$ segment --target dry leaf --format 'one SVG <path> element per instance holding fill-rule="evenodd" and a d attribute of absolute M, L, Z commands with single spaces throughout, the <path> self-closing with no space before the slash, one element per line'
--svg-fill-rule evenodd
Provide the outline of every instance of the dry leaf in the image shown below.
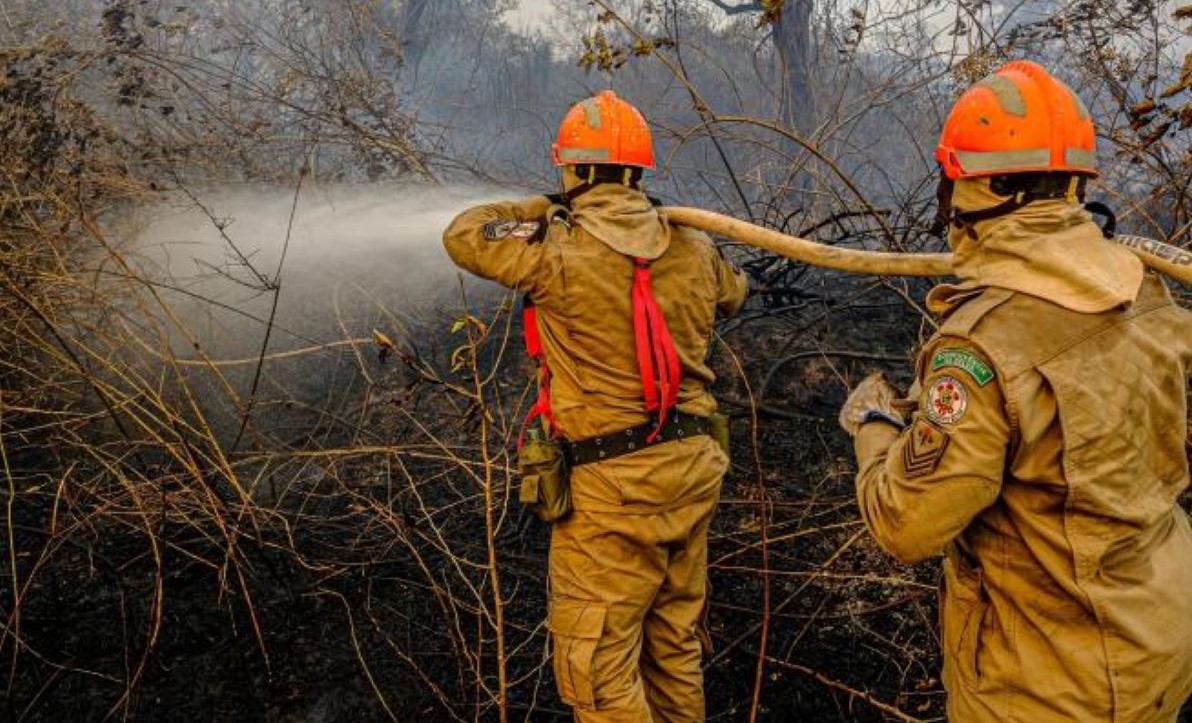
<path fill-rule="evenodd" d="M 1188 101 L 1179 112 L 1180 129 L 1185 130 L 1192 127 L 1192 101 Z"/>
<path fill-rule="evenodd" d="M 1170 119 L 1161 124 L 1142 138 L 1142 148 L 1147 148 L 1160 139 L 1175 123 L 1175 119 Z"/>
<path fill-rule="evenodd" d="M 373 328 L 372 333 L 374 342 L 380 347 L 384 349 L 392 349 L 396 346 L 392 340 L 385 334 Z"/>
<path fill-rule="evenodd" d="M 1168 98 L 1192 86 L 1192 51 L 1185 56 L 1179 79 L 1175 84 L 1164 90 L 1161 96 L 1163 98 Z"/>
<path fill-rule="evenodd" d="M 1150 98 L 1146 98 L 1141 102 L 1131 107 L 1130 110 L 1131 115 L 1138 116 L 1151 113 L 1156 108 L 1156 104 L 1154 100 Z"/>
<path fill-rule="evenodd" d="M 1153 113 L 1158 106 L 1152 98 L 1147 98 L 1139 103 L 1131 107 L 1128 111 L 1131 126 L 1134 131 L 1138 131 L 1153 120 Z"/>

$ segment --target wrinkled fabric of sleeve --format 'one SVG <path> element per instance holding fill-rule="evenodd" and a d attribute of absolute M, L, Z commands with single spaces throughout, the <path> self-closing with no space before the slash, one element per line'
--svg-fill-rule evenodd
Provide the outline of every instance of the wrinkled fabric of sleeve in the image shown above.
<path fill-rule="evenodd" d="M 724 258 L 717 248 L 716 260 L 717 288 L 717 299 L 716 306 L 718 315 L 723 318 L 733 317 L 744 304 L 748 291 L 748 279 L 744 273 Z"/>
<path fill-rule="evenodd" d="M 515 290 L 532 294 L 537 299 L 544 294 L 549 281 L 558 271 L 557 250 L 549 244 L 528 241 L 512 236 L 495 239 L 488 238 L 485 231 L 491 224 L 503 222 L 546 222 L 544 216 L 551 203 L 545 196 L 533 196 L 517 201 L 488 204 L 468 209 L 455 218 L 444 232 L 443 241 L 448 255 L 460 267 L 476 275 Z"/>
<path fill-rule="evenodd" d="M 878 544 L 902 563 L 911 564 L 939 553 L 963 531 L 977 515 L 998 500 L 1010 436 L 1010 425 L 1002 392 L 995 377 L 982 385 L 962 369 L 947 366 L 932 370 L 932 358 L 938 350 L 963 350 L 980 357 L 980 351 L 964 340 L 944 337 L 932 340 L 922 354 L 918 379 L 918 408 L 905 431 L 877 421 L 861 426 L 854 441 L 859 470 L 856 483 L 860 514 Z M 962 416 L 950 421 L 928 413 L 933 388 L 946 376 L 962 385 L 967 405 Z M 915 434 L 944 434 L 947 443 L 934 463 L 925 464 L 915 450 Z"/>

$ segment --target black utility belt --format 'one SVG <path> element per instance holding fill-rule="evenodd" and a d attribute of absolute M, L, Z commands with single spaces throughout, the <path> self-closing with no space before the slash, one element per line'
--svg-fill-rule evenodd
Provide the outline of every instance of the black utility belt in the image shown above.
<path fill-rule="evenodd" d="M 601 436 L 575 441 L 563 441 L 564 455 L 572 467 L 607 460 L 666 442 L 702 435 L 711 435 L 711 424 L 709 418 L 674 412 L 667 419 L 653 442 L 647 441 L 657 428 L 657 423 L 653 421 Z"/>

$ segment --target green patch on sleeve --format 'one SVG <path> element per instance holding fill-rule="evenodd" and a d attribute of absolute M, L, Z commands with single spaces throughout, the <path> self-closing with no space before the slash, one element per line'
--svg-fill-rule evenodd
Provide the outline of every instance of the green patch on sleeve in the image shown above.
<path fill-rule="evenodd" d="M 977 382 L 982 388 L 995 378 L 995 373 L 987 363 L 967 349 L 944 349 L 936 353 L 932 362 L 932 371 L 937 371 L 942 368 L 951 367 L 963 370 Z"/>

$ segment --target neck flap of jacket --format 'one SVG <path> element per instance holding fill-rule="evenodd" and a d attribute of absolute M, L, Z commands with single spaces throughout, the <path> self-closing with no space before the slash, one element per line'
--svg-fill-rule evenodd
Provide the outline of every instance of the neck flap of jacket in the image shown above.
<path fill-rule="evenodd" d="M 590 234 L 617 252 L 630 257 L 654 260 L 665 253 L 670 243 L 670 229 L 642 191 L 614 183 L 603 183 L 593 187 L 571 201 L 572 221 Z M 564 188 L 570 190 L 582 182 L 568 166 L 564 171 Z"/>
<path fill-rule="evenodd" d="M 950 227 L 948 242 L 955 254 L 955 273 L 961 280 L 960 285 L 942 285 L 933 289 L 927 300 L 931 312 L 945 314 L 981 287 L 999 287 L 1035 296 L 1077 312 L 1098 313 L 1135 301 L 1144 277 L 1144 265 L 1128 250 L 1106 241 L 1089 214 L 1080 205 L 1061 200 L 1036 201 L 1012 213 L 963 228 Z M 953 197 L 953 207 L 967 212 L 992 207 L 1006 200 L 991 191 L 988 179 L 957 180 Z"/>

